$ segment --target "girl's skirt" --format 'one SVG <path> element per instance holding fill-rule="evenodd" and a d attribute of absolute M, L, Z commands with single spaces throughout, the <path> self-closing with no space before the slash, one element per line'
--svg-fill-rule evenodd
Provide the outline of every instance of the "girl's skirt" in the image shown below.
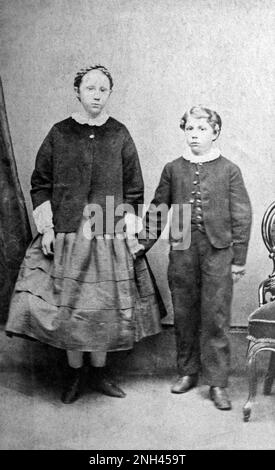
<path fill-rule="evenodd" d="M 145 255 L 134 260 L 129 250 L 127 239 L 120 237 L 100 236 L 90 239 L 85 235 L 84 220 L 76 233 L 57 233 L 55 242 L 54 257 L 50 258 L 43 255 L 41 247 L 41 234 L 35 237 L 27 251 L 18 276 L 11 302 L 6 331 L 9 336 L 17 335 L 38 340 L 58 348 L 83 351 L 113 351 L 131 349 L 134 343 L 147 336 L 156 334 L 161 331 L 160 317 L 164 314 L 164 308 Z"/>

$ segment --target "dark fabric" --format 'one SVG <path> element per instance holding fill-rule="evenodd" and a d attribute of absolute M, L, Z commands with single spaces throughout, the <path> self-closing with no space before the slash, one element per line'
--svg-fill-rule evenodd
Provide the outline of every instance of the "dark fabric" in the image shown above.
<path fill-rule="evenodd" d="M 142 291 L 142 285 L 145 286 L 149 279 L 153 286 L 159 309 L 160 314 L 160 318 L 162 319 L 167 316 L 167 311 L 162 298 L 159 290 L 152 270 L 146 255 L 136 258 L 134 265 L 136 274 L 139 272 L 139 275 L 136 275 L 136 281 L 138 288 L 138 290 Z M 141 270 L 143 271 L 147 278 L 141 283 Z"/>
<path fill-rule="evenodd" d="M 237 165 L 220 155 L 218 159 L 198 165 L 200 169 L 200 188 L 205 231 L 214 248 L 225 248 L 233 244 L 234 253 L 233 264 L 245 265 L 251 226 L 251 205 L 240 170 Z M 151 213 L 156 211 L 155 207 L 165 204 L 170 208 L 172 204 L 189 204 L 193 189 L 194 165 L 181 157 L 165 165 L 158 187 L 146 217 L 146 226 L 139 236 L 141 243 L 145 245 L 146 249 L 150 249 L 156 240 L 147 238 L 150 231 L 148 223 Z M 158 226 L 156 232 L 159 237 L 162 228 Z"/>
<path fill-rule="evenodd" d="M 9 318 L 6 328 L 7 335 L 14 334 L 32 338 L 59 348 L 84 351 L 112 351 L 132 348 L 134 343 L 147 336 L 161 332 L 160 313 L 152 276 L 149 272 L 144 257 L 139 258 L 134 262 L 125 239 L 98 237 L 88 240 L 84 234 L 83 227 L 86 219 L 83 219 L 78 232 L 66 234 L 59 233 L 56 238 L 54 258 L 44 257 L 41 248 L 41 236 L 37 236 L 29 247 L 22 265 L 11 303 Z"/>
<path fill-rule="evenodd" d="M 18 177 L 6 112 L 1 81 L 0 79 L 0 183 L 0 192 L 1 196 L 0 201 L 0 321 L 1 323 L 6 321 L 10 299 L 18 273 L 20 265 L 24 256 L 27 246 L 31 239 L 31 233 L 24 198 Z"/>
<path fill-rule="evenodd" d="M 275 301 L 265 304 L 257 309 L 249 316 L 248 323 L 248 334 L 252 336 L 257 339 L 263 338 L 267 338 L 275 340 Z"/>
<path fill-rule="evenodd" d="M 191 247 L 187 250 L 180 250 L 170 251 L 170 261 L 168 271 L 168 279 L 174 308 L 178 370 L 180 375 L 196 374 L 202 366 L 208 385 L 224 387 L 227 385 L 230 361 L 230 355 L 228 333 L 230 321 L 230 311 L 232 295 L 232 276 L 231 272 L 232 254 L 232 247 L 217 249 L 211 245 L 206 235 L 197 230 L 192 233 Z"/>
<path fill-rule="evenodd" d="M 110 117 L 104 125 L 98 127 L 80 124 L 71 118 L 69 118 L 54 125 L 39 149 L 33 174 L 31 180 L 32 187 L 31 194 L 34 208 L 47 200 L 51 201 L 53 209 L 55 232 L 74 232 L 78 229 L 86 202 L 100 205 L 103 210 L 103 221 L 106 221 L 106 196 L 114 196 L 114 210 L 121 203 L 131 204 L 137 213 L 138 205 L 143 203 L 143 197 L 144 185 L 139 161 L 135 145 L 126 127 L 115 119 Z M 104 223 L 103 229 L 96 233 L 111 233 L 112 229 Z M 121 218 L 122 214 L 118 214 L 115 218 L 115 225 Z"/>

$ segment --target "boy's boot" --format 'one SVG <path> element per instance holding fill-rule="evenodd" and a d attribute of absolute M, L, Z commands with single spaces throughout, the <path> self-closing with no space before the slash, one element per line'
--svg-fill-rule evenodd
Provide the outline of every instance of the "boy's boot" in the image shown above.
<path fill-rule="evenodd" d="M 221 410 L 231 410 L 232 406 L 229 398 L 227 392 L 226 388 L 223 388 L 215 386 L 211 386 L 210 389 L 210 397 L 216 407 L 217 408 Z"/>
<path fill-rule="evenodd" d="M 185 393 L 197 385 L 198 381 L 198 374 L 195 374 L 191 375 L 187 375 L 179 377 L 175 383 L 171 388 L 171 392 L 174 393 L 178 394 Z"/>

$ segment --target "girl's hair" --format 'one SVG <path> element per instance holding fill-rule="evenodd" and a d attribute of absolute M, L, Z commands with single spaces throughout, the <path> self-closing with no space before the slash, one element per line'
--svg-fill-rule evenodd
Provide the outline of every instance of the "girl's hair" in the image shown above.
<path fill-rule="evenodd" d="M 95 64 L 79 70 L 76 75 L 74 79 L 74 88 L 78 90 L 79 90 L 80 85 L 83 78 L 89 71 L 94 70 L 99 70 L 104 74 L 106 75 L 109 80 L 110 84 L 110 88 L 112 91 L 113 85 L 113 80 L 111 75 L 107 68 L 99 64 Z"/>
<path fill-rule="evenodd" d="M 186 123 L 190 115 L 191 116 L 195 118 L 206 118 L 208 122 L 215 132 L 219 135 L 221 130 L 222 125 L 222 121 L 221 118 L 217 112 L 208 108 L 199 105 L 193 107 L 187 111 L 185 113 L 182 118 L 180 122 L 180 128 L 184 130 L 185 130 Z"/>

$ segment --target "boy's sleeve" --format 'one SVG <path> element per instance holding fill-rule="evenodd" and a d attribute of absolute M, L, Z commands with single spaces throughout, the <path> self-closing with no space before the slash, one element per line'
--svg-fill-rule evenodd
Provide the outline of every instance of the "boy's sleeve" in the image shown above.
<path fill-rule="evenodd" d="M 138 236 L 139 241 L 144 247 L 147 252 L 152 247 L 159 237 L 167 222 L 168 212 L 171 206 L 171 182 L 170 167 L 169 162 L 164 168 L 162 172 L 159 184 L 155 192 L 155 194 L 145 215 L 143 221 L 143 228 Z"/>
<path fill-rule="evenodd" d="M 251 204 L 243 179 L 240 169 L 234 165 L 230 177 L 230 206 L 232 229 L 232 233 L 234 256 L 232 263 L 241 266 L 245 264 L 246 260 L 251 228 L 252 218 Z"/>
<path fill-rule="evenodd" d="M 123 167 L 123 202 L 132 206 L 136 215 L 138 215 L 138 208 L 139 204 L 143 205 L 144 199 L 144 185 L 142 173 L 139 159 L 135 144 L 131 136 L 127 130 L 126 138 L 122 149 Z"/>
<path fill-rule="evenodd" d="M 52 153 L 53 148 L 52 143 L 52 129 L 44 140 L 37 154 L 34 170 L 31 177 L 31 196 L 32 200 L 33 208 L 34 209 L 46 201 L 51 200 L 52 192 L 53 177 L 52 160 Z"/>

